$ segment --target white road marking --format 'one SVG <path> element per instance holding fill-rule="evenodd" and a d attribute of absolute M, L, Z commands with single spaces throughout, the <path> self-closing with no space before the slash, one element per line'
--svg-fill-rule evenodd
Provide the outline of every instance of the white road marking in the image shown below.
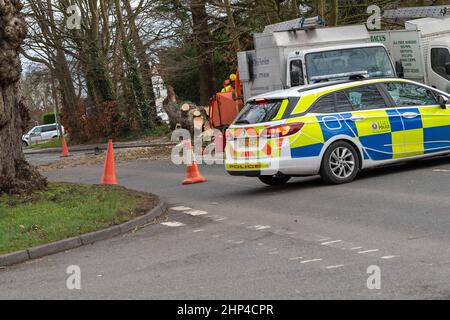
<path fill-rule="evenodd" d="M 196 233 L 203 232 L 206 230 L 202 229 L 196 229 L 198 230 L 194 230 L 193 233 Z"/>
<path fill-rule="evenodd" d="M 341 268 L 345 266 L 346 265 L 338 265 L 334 266 L 328 266 L 325 268 L 329 270 L 334 269 Z"/>
<path fill-rule="evenodd" d="M 190 210 L 193 208 L 182 206 L 176 206 L 178 207 L 174 207 L 170 208 L 170 210 L 179 211 L 183 211 Z"/>
<path fill-rule="evenodd" d="M 380 250 L 378 249 L 373 249 L 371 250 L 359 251 L 358 254 L 363 254 L 377 252 Z"/>
<path fill-rule="evenodd" d="M 219 217 L 213 220 L 217 222 L 223 221 L 228 219 L 225 217 Z"/>
<path fill-rule="evenodd" d="M 293 257 L 288 259 L 291 261 L 294 261 L 303 259 L 303 257 Z"/>
<path fill-rule="evenodd" d="M 338 243 L 342 242 L 342 240 L 333 240 L 335 241 L 330 241 L 321 243 L 321 245 L 327 245 L 331 244 Z"/>
<path fill-rule="evenodd" d="M 271 228 L 270 226 L 256 225 L 249 228 L 252 228 L 258 231 L 270 229 Z"/>
<path fill-rule="evenodd" d="M 185 213 L 192 216 L 198 216 L 207 215 L 208 213 L 208 212 L 200 210 L 187 210 L 189 211 L 184 211 L 184 213 Z"/>
<path fill-rule="evenodd" d="M 186 225 L 180 222 L 173 221 L 171 222 L 167 222 L 161 223 L 162 225 L 170 227 L 182 227 Z"/>
<path fill-rule="evenodd" d="M 239 241 L 231 240 L 227 240 L 228 243 L 236 244 L 237 245 L 242 244 L 245 242 L 243 241 Z"/>
<path fill-rule="evenodd" d="M 381 259 L 386 259 L 384 260 L 396 258 L 398 256 L 385 256 L 381 257 Z"/>
<path fill-rule="evenodd" d="M 322 259 L 313 259 L 309 260 L 305 260 L 300 262 L 302 264 L 304 264 L 314 262 L 322 261 Z"/>
<path fill-rule="evenodd" d="M 436 172 L 450 172 L 450 170 L 446 169 L 436 169 L 432 171 Z"/>
<path fill-rule="evenodd" d="M 294 235 L 298 233 L 299 232 L 297 232 L 293 231 L 295 232 L 291 232 L 285 233 L 288 235 Z"/>
<path fill-rule="evenodd" d="M 361 249 L 364 247 L 361 246 L 359 247 L 354 247 L 349 250 L 353 250 L 351 251 Z"/>
<path fill-rule="evenodd" d="M 276 255 L 280 253 L 277 251 L 272 251 L 274 252 L 270 252 L 267 254 L 272 255 Z"/>

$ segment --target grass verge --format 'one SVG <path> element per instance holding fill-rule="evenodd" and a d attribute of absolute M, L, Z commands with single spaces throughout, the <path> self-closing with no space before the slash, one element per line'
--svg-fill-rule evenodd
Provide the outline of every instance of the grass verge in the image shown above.
<path fill-rule="evenodd" d="M 57 138 L 49 140 L 49 141 L 38 144 L 34 144 L 26 148 L 29 149 L 36 150 L 52 148 L 61 148 L 62 146 L 62 140 L 58 138 Z M 66 139 L 67 145 L 70 146 L 71 144 L 69 139 L 67 137 Z"/>
<path fill-rule="evenodd" d="M 157 200 L 156 196 L 119 187 L 112 187 L 81 185 L 64 183 L 51 183 L 47 191 L 36 192 L 27 196 L 0 196 L 0 254 L 3 254 L 60 240 L 99 230 L 128 221 L 147 212 L 157 205 Z"/>

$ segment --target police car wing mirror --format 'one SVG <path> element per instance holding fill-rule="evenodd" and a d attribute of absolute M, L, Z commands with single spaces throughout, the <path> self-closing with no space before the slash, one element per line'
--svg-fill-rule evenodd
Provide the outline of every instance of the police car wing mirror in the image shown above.
<path fill-rule="evenodd" d="M 443 95 L 439 95 L 437 98 L 438 102 L 442 109 L 446 109 L 448 108 L 447 106 L 449 102 L 449 101 L 448 97 L 447 97 Z"/>

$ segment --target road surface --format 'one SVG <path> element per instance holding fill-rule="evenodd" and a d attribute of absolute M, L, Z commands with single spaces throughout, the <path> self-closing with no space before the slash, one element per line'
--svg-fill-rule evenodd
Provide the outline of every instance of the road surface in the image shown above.
<path fill-rule="evenodd" d="M 0 271 L 0 298 L 110 299 L 115 298 L 162 299 L 449 299 L 450 292 L 450 157 L 373 170 L 364 173 L 353 183 L 340 186 L 327 186 L 317 177 L 295 179 L 284 187 L 266 187 L 254 179 L 228 176 L 220 166 L 204 166 L 200 169 L 209 182 L 191 186 L 180 186 L 186 170 L 163 161 L 137 161 L 117 164 L 117 172 L 120 185 L 162 195 L 170 205 L 168 216 L 160 223 L 146 227 L 134 233 L 55 255 Z M 46 174 L 51 180 L 90 183 L 98 183 L 102 166 L 72 168 Z M 71 265 L 81 266 L 82 290 L 66 289 L 66 268 Z M 381 285 L 381 289 L 373 289 L 373 283 Z M 374 281 L 368 277 L 381 275 Z M 39 159 L 33 158 L 32 162 L 39 163 Z"/>

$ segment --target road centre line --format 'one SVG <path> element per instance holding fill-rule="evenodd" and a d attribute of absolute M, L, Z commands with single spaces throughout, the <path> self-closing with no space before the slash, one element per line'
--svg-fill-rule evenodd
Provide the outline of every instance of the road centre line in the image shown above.
<path fill-rule="evenodd" d="M 334 269 L 341 268 L 345 266 L 346 265 L 341 264 L 343 265 L 329 266 L 328 266 L 325 268 L 329 270 Z"/>
<path fill-rule="evenodd" d="M 321 243 L 321 245 L 327 245 L 331 244 L 338 243 L 342 242 L 342 240 L 333 240 L 335 241 L 330 241 Z"/>
<path fill-rule="evenodd" d="M 377 252 L 380 250 L 378 249 L 373 249 L 371 250 L 359 251 L 358 254 L 363 254 Z"/>
<path fill-rule="evenodd" d="M 303 257 L 293 257 L 288 259 L 291 261 L 295 261 L 303 259 Z"/>
<path fill-rule="evenodd" d="M 306 260 L 299 262 L 302 264 L 303 264 L 314 262 L 318 262 L 323 260 L 321 259 L 312 259 L 310 260 Z"/>

